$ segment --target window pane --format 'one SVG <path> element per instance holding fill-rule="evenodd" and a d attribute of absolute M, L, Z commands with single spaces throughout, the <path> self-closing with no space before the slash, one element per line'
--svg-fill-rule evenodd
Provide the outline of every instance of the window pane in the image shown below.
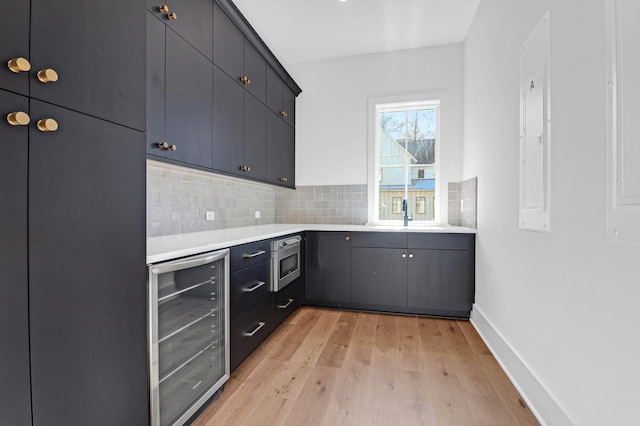
<path fill-rule="evenodd" d="M 378 120 L 379 125 L 378 152 L 378 183 L 379 213 L 378 220 L 403 220 L 402 200 L 407 197 L 409 214 L 416 221 L 435 221 L 436 150 L 437 120 L 438 108 L 434 105 L 410 108 L 400 106 L 379 111 Z"/>

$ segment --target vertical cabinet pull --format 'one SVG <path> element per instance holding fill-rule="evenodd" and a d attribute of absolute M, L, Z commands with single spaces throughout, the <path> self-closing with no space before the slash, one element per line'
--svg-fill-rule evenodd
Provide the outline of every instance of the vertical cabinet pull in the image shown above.
<path fill-rule="evenodd" d="M 159 11 L 164 14 L 168 14 L 169 12 L 169 8 L 166 4 L 159 7 Z"/>
<path fill-rule="evenodd" d="M 243 75 L 240 79 L 242 83 L 246 85 L 250 85 L 251 84 L 251 80 L 245 75 Z"/>
<path fill-rule="evenodd" d="M 266 323 L 262 321 L 260 321 L 255 329 L 250 332 L 245 332 L 242 334 L 246 337 L 253 337 L 261 328 L 265 326 Z"/>
<path fill-rule="evenodd" d="M 7 115 L 7 120 L 10 125 L 15 126 L 24 126 L 29 124 L 30 122 L 30 118 L 28 114 L 24 112 L 20 111 L 16 112 L 13 112 Z"/>
<path fill-rule="evenodd" d="M 177 19 L 177 14 L 175 13 L 169 13 L 167 16 L 167 17 L 169 20 L 173 20 Z"/>
<path fill-rule="evenodd" d="M 8 61 L 8 67 L 13 73 L 27 72 L 31 70 L 31 66 L 30 62 L 26 59 L 22 57 L 17 57 L 19 58 L 14 58 Z"/>

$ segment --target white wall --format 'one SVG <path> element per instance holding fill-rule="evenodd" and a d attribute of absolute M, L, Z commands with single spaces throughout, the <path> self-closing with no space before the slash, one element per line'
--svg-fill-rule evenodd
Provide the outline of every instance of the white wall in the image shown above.
<path fill-rule="evenodd" d="M 443 93 L 441 108 L 441 140 L 448 159 L 449 180 L 460 180 L 462 167 L 462 97 L 463 45 L 458 44 L 439 47 L 410 50 L 295 64 L 288 66 L 288 70 L 303 90 L 297 101 L 296 132 L 296 185 L 338 185 L 367 183 L 368 109 L 368 99 L 401 95 Z"/>
<path fill-rule="evenodd" d="M 640 247 L 608 242 L 605 238 L 605 39 L 604 4 L 603 0 L 482 0 L 464 46 L 464 178 L 478 176 L 478 211 L 476 304 L 473 315 L 474 321 L 487 336 L 502 340 L 493 346 L 527 398 L 550 426 L 572 422 L 582 425 L 632 425 L 640 422 L 637 406 L 640 396 L 640 316 L 637 311 L 640 299 Z M 551 9 L 551 74 L 552 190 L 551 234 L 518 230 L 519 68 L 519 48 L 547 9 Z M 555 409 L 548 396 L 557 402 Z"/>

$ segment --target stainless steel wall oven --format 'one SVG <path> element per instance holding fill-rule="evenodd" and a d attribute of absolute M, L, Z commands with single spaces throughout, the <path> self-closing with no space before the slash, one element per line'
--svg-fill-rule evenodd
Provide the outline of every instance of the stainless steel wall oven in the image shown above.
<path fill-rule="evenodd" d="M 149 267 L 149 338 L 151 421 L 152 426 L 182 425 L 209 399 L 219 390 L 230 376 L 229 338 L 229 250 L 225 249 L 173 261 L 155 264 Z"/>
<path fill-rule="evenodd" d="M 280 290 L 300 276 L 301 272 L 301 260 L 300 251 L 302 239 L 300 235 L 296 235 L 272 242 L 272 291 L 276 292 Z"/>

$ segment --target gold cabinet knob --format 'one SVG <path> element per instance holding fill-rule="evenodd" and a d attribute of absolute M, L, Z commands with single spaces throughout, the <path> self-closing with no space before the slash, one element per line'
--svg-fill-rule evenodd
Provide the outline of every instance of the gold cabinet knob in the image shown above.
<path fill-rule="evenodd" d="M 281 177 L 280 180 L 282 182 L 287 182 L 288 180 L 288 178 L 286 177 Z"/>
<path fill-rule="evenodd" d="M 167 14 L 169 13 L 169 8 L 166 4 L 159 7 L 159 11 L 162 13 Z"/>
<path fill-rule="evenodd" d="M 56 71 L 48 68 L 38 71 L 37 76 L 40 81 L 44 83 L 54 82 L 58 81 L 58 75 Z"/>
<path fill-rule="evenodd" d="M 30 122 L 30 118 L 28 114 L 24 112 L 20 111 L 16 112 L 13 112 L 7 115 L 7 122 L 13 126 L 24 126 L 29 124 Z"/>
<path fill-rule="evenodd" d="M 51 118 L 45 118 L 47 119 L 42 119 L 37 122 L 37 127 L 40 131 L 45 132 L 53 132 L 57 131 L 59 126 L 58 125 L 57 121 Z"/>
<path fill-rule="evenodd" d="M 345 240 L 348 241 L 350 240 L 350 236 L 348 234 L 346 237 L 345 235 Z"/>
<path fill-rule="evenodd" d="M 251 168 L 249 166 L 243 165 L 241 167 L 240 165 L 240 170 L 243 171 L 247 172 L 251 170 Z"/>
<path fill-rule="evenodd" d="M 242 84 L 248 85 L 252 84 L 251 83 L 250 79 L 246 76 L 243 76 L 239 79 L 244 83 Z"/>
<path fill-rule="evenodd" d="M 281 111 L 280 114 L 282 117 L 287 117 L 288 115 L 289 114 L 285 111 Z"/>
<path fill-rule="evenodd" d="M 22 57 L 18 57 L 8 61 L 8 67 L 13 73 L 27 72 L 31 70 L 31 66 L 30 62 L 26 59 Z"/>
<path fill-rule="evenodd" d="M 161 142 L 157 144 L 159 149 L 164 150 L 170 151 L 174 151 L 178 148 L 177 147 L 176 145 L 170 145 L 166 142 Z"/>
<path fill-rule="evenodd" d="M 167 17 L 169 20 L 173 20 L 177 19 L 177 14 L 175 13 L 169 13 L 167 16 Z"/>

